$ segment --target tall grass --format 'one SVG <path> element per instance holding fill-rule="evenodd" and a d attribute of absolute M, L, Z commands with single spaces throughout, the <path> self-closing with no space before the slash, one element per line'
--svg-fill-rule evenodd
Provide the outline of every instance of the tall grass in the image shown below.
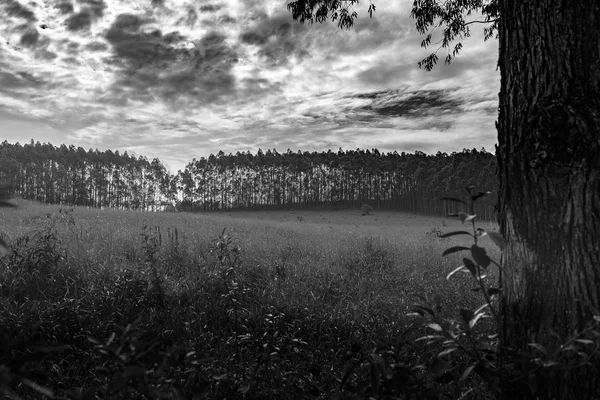
<path fill-rule="evenodd" d="M 30 398 L 51 394 L 59 398 L 193 398 L 363 398 L 373 391 L 412 394 L 456 398 L 478 382 L 447 384 L 412 367 L 403 372 L 406 379 L 381 380 L 397 386 L 387 389 L 374 384 L 373 372 L 363 371 L 365 359 L 385 350 L 395 361 L 393 374 L 401 372 L 399 365 L 416 366 L 431 361 L 427 344 L 409 344 L 406 339 L 414 320 L 406 315 L 415 302 L 414 295 L 441 296 L 444 304 L 457 308 L 478 305 L 467 278 L 445 281 L 446 274 L 457 266 L 459 258 L 441 258 L 441 253 L 451 243 L 419 232 L 378 235 L 376 229 L 346 231 L 344 226 L 331 227 L 292 221 L 238 219 L 216 214 L 161 213 L 155 214 L 79 208 L 67 209 L 21 201 L 17 210 L 2 209 L 2 230 L 12 245 L 12 253 L 0 261 L 0 320 L 6 345 L 0 364 L 10 369 L 11 378 L 0 382 L 5 394 Z"/>

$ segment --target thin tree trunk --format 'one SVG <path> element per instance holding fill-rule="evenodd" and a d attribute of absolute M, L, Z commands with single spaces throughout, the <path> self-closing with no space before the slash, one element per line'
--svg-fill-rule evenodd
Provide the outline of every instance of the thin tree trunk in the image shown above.
<path fill-rule="evenodd" d="M 545 357 L 528 344 L 537 342 L 551 354 L 563 343 L 586 326 L 600 307 L 600 3 L 596 0 L 531 0 L 525 1 L 499 0 L 500 12 L 503 18 L 500 29 L 500 52 L 501 86 L 497 157 L 500 177 L 499 224 L 508 244 L 503 254 L 503 346 L 529 354 Z M 512 399 L 593 399 L 600 395 L 599 363 L 597 359 L 589 365 L 575 369 L 555 370 L 524 364 L 518 366 L 504 381 L 504 397 Z"/>

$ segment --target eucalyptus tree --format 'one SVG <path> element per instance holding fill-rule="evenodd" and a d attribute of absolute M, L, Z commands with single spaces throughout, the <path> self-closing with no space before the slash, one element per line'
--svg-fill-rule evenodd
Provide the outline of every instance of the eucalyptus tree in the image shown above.
<path fill-rule="evenodd" d="M 467 20 L 472 13 L 482 14 L 486 38 L 499 38 L 499 58 L 500 80 L 497 157 L 499 185 L 498 205 L 500 230 L 506 242 L 501 263 L 503 272 L 502 321 L 502 346 L 527 353 L 533 346 L 551 355 L 563 343 L 581 332 L 600 312 L 600 148 L 600 3 L 596 0 L 468 0 L 458 1 L 414 0 L 411 13 L 419 33 L 427 35 L 421 44 L 425 47 L 432 45 L 431 28 L 441 28 L 443 48 L 448 49 L 447 63 L 462 49 L 461 39 L 469 35 L 471 21 Z M 524 362 L 522 372 L 529 377 L 531 393 L 524 390 L 512 394 L 513 398 L 578 399 L 599 397 L 598 358 L 587 360 L 577 369 L 531 368 Z M 353 9 L 359 0 L 295 0 L 286 5 L 294 18 L 302 22 L 322 22 L 332 19 L 342 28 L 350 28 L 358 14 Z M 418 64 L 428 70 L 437 63 L 437 53 L 432 53 Z M 509 383 L 504 385 L 504 395 L 511 389 Z M 371 15 L 376 6 L 370 3 L 368 10 Z"/>

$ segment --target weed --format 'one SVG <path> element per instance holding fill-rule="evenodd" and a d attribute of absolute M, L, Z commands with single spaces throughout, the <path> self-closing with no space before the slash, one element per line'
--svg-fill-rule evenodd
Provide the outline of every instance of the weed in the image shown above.
<path fill-rule="evenodd" d="M 254 398 L 419 398 L 436 397 L 457 398 L 470 389 L 480 391 L 477 380 L 447 380 L 468 367 L 468 359 L 449 354 L 452 371 L 438 360 L 435 345 L 414 340 L 421 334 L 415 329 L 406 330 L 412 321 L 403 315 L 409 305 L 408 293 L 419 286 L 432 293 L 443 293 L 443 306 L 470 301 L 471 293 L 459 284 L 450 288 L 435 281 L 432 266 L 438 259 L 431 254 L 438 246 L 400 233 L 392 241 L 381 240 L 375 232 L 357 233 L 345 213 L 343 221 L 321 232 L 317 223 L 302 224 L 227 218 L 230 228 L 223 230 L 223 217 L 182 213 L 143 214 L 79 209 L 56 213 L 48 206 L 32 206 L 20 210 L 35 225 L 33 230 L 13 237 L 30 236 L 29 241 L 11 241 L 16 258 L 4 257 L 5 267 L 1 272 L 0 324 L 11 338 L 28 338 L 23 346 L 11 343 L 0 354 L 0 384 L 5 394 L 36 399 L 50 394 L 59 399 L 126 398 L 172 399 L 203 398 L 249 399 Z M 21 378 L 22 373 L 33 383 L 28 387 Z M 36 354 L 36 345 L 48 351 Z M 41 248 L 37 257 L 29 255 Z"/>

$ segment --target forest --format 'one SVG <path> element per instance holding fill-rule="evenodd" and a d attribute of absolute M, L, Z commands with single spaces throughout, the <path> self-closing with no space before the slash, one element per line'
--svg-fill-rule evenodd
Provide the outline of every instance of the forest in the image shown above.
<path fill-rule="evenodd" d="M 171 174 L 158 158 L 149 161 L 146 157 L 110 150 L 102 151 L 64 145 L 58 146 L 32 141 L 28 144 L 2 142 L 0 146 L 0 179 L 13 184 L 13 195 L 44 203 L 144 211 L 197 211 L 279 209 L 339 209 L 358 208 L 365 204 L 374 208 L 441 215 L 458 211 L 455 205 L 436 200 L 441 196 L 461 196 L 465 187 L 472 185 L 482 191 L 491 191 L 493 195 L 480 202 L 476 211 L 481 219 L 493 220 L 497 186 L 495 156 L 484 149 L 429 155 L 419 151 L 413 153 L 381 152 L 376 149 L 364 149 L 315 152 L 287 150 L 284 154 L 274 150 L 228 154 L 221 152 L 193 160 L 175 174 Z"/>

